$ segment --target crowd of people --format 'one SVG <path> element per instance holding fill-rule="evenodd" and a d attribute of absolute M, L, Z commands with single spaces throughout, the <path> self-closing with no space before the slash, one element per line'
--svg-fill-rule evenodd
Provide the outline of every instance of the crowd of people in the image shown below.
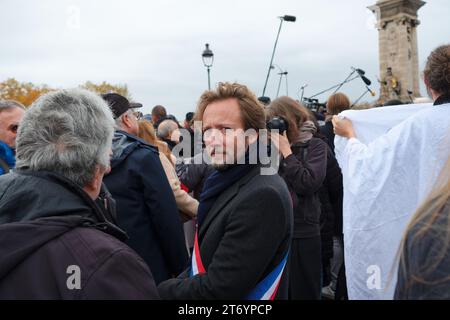
<path fill-rule="evenodd" d="M 161 105 L 154 106 L 150 115 L 142 115 L 139 105 L 116 93 L 97 94 L 83 89 L 60 90 L 43 95 L 27 109 L 16 101 L 0 99 L 0 299 L 210 299 L 291 300 L 348 299 L 346 265 L 345 190 L 346 180 L 357 179 L 358 171 L 348 169 L 348 163 L 357 161 L 360 169 L 371 165 L 367 155 L 374 152 L 359 139 L 351 120 L 339 115 L 352 107 L 349 98 L 344 93 L 336 93 L 327 98 L 325 123 L 320 126 L 317 116 L 298 101 L 284 95 L 263 105 L 249 88 L 243 84 L 224 82 L 200 96 L 197 109 L 180 122 Z M 429 55 L 424 75 L 425 84 L 436 108 L 418 116 L 437 119 L 435 130 L 445 130 L 439 143 L 447 158 L 441 163 L 434 186 L 413 210 L 417 210 L 406 228 L 399 248 L 398 271 L 394 299 L 450 299 L 450 219 L 450 44 L 438 48 Z M 415 147 L 391 138 L 388 131 L 380 140 L 386 152 L 400 152 Z M 383 174 L 380 170 L 368 170 L 364 177 L 374 182 Z M 334 144 L 339 137 L 347 142 L 343 149 Z M 262 160 L 264 153 L 277 159 L 268 163 Z M 273 174 L 263 174 L 264 167 L 274 168 Z"/>

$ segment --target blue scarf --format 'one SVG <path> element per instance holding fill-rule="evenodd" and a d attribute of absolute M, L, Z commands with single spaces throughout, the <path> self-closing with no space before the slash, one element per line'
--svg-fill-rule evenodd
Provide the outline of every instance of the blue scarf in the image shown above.
<path fill-rule="evenodd" d="M 0 158 L 2 159 L 8 164 L 9 168 L 14 168 L 15 166 L 15 162 L 16 162 L 14 150 L 7 145 L 7 144 L 2 141 L 0 141 Z M 0 175 L 4 174 L 4 172 L 3 168 L 0 167 Z"/>
<path fill-rule="evenodd" d="M 198 208 L 197 217 L 198 226 L 200 227 L 206 216 L 216 201 L 219 196 L 227 189 L 244 176 L 252 170 L 256 165 L 246 164 L 236 164 L 225 170 L 221 171 L 216 170 L 209 176 L 205 182 L 202 192 L 200 196 L 200 203 Z"/>

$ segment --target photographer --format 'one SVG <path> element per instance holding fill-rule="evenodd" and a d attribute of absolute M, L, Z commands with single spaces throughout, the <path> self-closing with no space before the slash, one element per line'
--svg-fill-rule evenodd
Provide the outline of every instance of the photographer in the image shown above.
<path fill-rule="evenodd" d="M 289 299 L 321 299 L 321 253 L 320 220 L 321 209 L 318 191 L 322 185 L 326 175 L 327 159 L 327 144 L 320 139 L 312 137 L 316 130 L 315 124 L 308 120 L 308 112 L 304 107 L 289 97 L 280 97 L 272 102 L 267 108 L 268 118 L 273 120 L 268 123 L 269 129 L 280 129 L 281 134 L 271 133 L 272 140 L 282 157 L 279 170 L 279 174 L 285 181 L 292 197 L 294 214 L 294 232 L 288 264 L 289 282 Z M 279 119 L 273 119 L 275 117 L 282 117 L 281 128 Z"/>

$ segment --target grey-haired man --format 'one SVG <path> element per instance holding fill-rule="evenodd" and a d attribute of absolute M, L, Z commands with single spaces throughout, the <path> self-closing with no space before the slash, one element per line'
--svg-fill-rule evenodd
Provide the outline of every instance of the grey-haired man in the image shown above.
<path fill-rule="evenodd" d="M 102 192 L 102 180 L 105 173 L 109 172 L 109 160 L 114 129 L 114 120 L 106 103 L 98 96 L 85 90 L 56 91 L 43 96 L 26 112 L 17 135 L 17 160 L 15 173 L 0 176 L 0 299 L 159 299 L 151 272 L 141 258 L 130 248 L 122 242 L 127 235 L 114 224 L 114 216 L 111 208 L 113 204 Z"/>

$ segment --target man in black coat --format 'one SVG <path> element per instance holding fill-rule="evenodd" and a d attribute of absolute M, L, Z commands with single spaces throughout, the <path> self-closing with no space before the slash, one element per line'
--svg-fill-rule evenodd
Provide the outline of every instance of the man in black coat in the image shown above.
<path fill-rule="evenodd" d="M 18 128 L 22 117 L 25 112 L 25 109 L 23 105 L 16 101 L 10 100 L 0 100 L 0 175 L 8 173 L 15 165 L 15 142 Z"/>
<path fill-rule="evenodd" d="M 114 222 L 114 203 L 105 191 L 101 191 L 103 175 L 109 171 L 109 157 L 114 126 L 111 112 L 102 99 L 93 93 L 79 90 L 52 92 L 40 98 L 25 115 L 17 136 L 17 163 L 15 172 L 0 176 L 0 299 L 155 299 L 159 298 L 152 275 L 145 263 L 132 249 L 122 242 L 127 236 Z"/>
<path fill-rule="evenodd" d="M 126 98 L 117 94 L 111 93 L 102 96 L 111 108 L 116 120 L 116 126 L 121 129 L 115 131 L 113 142 L 113 153 L 111 161 L 111 172 L 105 176 L 104 181 L 117 203 L 118 225 L 125 230 L 129 236 L 127 244 L 137 252 L 148 265 L 157 283 L 177 275 L 186 267 L 188 256 L 181 222 L 173 193 L 160 161 L 157 149 L 137 137 L 138 129 L 138 121 L 130 108 L 130 104 Z"/>
<path fill-rule="evenodd" d="M 196 114 L 203 123 L 204 138 L 207 152 L 216 171 L 206 180 L 200 200 L 197 238 L 190 267 L 177 278 L 168 280 L 160 284 L 158 288 L 162 299 L 259 299 L 287 298 L 286 292 L 277 291 L 278 286 L 283 287 L 287 277 L 282 277 L 292 236 L 292 204 L 285 182 L 276 174 L 264 175 L 260 165 L 252 162 L 250 152 L 254 143 L 258 143 L 258 130 L 266 128 L 264 112 L 255 95 L 244 86 L 238 84 L 220 83 L 216 91 L 209 91 L 202 95 Z M 244 130 L 254 129 L 254 132 L 244 137 Z"/>

